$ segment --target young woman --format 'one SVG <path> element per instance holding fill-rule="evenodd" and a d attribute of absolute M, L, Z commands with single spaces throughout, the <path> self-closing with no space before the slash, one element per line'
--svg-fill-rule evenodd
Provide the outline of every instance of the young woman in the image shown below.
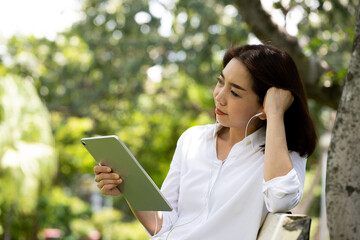
<path fill-rule="evenodd" d="M 302 197 L 305 174 L 306 158 L 313 153 L 316 143 L 316 132 L 309 114 L 305 92 L 295 63 L 287 53 L 269 45 L 247 45 L 229 49 L 223 58 L 223 68 L 213 93 L 217 124 L 193 127 L 184 132 L 178 141 L 174 156 L 167 176 L 162 186 L 162 192 L 174 208 L 172 212 L 150 212 L 132 211 L 154 239 L 199 240 L 237 239 L 252 240 L 256 239 L 259 228 L 268 212 L 286 212 L 297 205 Z M 103 194 L 116 196 L 121 194 L 116 186 L 123 181 L 117 174 L 109 173 L 111 169 L 105 166 L 96 166 L 94 170 L 99 188 Z"/>

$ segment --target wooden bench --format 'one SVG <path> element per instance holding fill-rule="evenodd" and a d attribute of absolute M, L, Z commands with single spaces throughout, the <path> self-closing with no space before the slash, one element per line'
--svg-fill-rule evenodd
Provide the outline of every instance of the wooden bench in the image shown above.
<path fill-rule="evenodd" d="M 258 235 L 257 240 L 309 240 L 310 227 L 311 223 L 311 218 L 308 216 L 300 214 L 278 213 L 269 213 L 266 217 L 262 226 L 259 231 Z"/>

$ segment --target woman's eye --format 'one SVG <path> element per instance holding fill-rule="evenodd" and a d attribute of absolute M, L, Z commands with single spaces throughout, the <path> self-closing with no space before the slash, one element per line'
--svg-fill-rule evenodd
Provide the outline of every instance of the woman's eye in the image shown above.
<path fill-rule="evenodd" d="M 222 84 L 222 80 L 218 77 L 217 76 L 217 80 L 219 84 Z"/>
<path fill-rule="evenodd" d="M 239 95 L 233 91 L 231 91 L 231 94 L 236 97 L 239 97 Z"/>

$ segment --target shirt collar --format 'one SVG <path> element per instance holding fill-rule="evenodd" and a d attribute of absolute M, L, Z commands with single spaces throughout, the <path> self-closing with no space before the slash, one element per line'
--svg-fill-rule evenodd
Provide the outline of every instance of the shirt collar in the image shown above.
<path fill-rule="evenodd" d="M 215 139 L 218 133 L 223 127 L 220 123 L 216 122 L 213 133 L 213 136 Z"/>
<path fill-rule="evenodd" d="M 265 144 L 265 136 L 266 130 L 265 126 L 263 126 L 261 127 L 251 134 L 244 139 L 245 141 L 249 141 L 252 145 L 253 149 L 256 150 L 260 147 Z M 220 123 L 216 123 L 214 129 L 213 136 L 215 139 L 218 133 L 223 127 Z"/>

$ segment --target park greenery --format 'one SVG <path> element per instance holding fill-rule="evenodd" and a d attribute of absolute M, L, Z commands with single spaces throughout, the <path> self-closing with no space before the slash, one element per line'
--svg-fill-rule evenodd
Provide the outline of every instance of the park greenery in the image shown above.
<path fill-rule="evenodd" d="M 5 239 L 44 239 L 44 229 L 60 229 L 62 239 L 87 239 L 93 231 L 98 231 L 104 239 L 147 239 L 146 233 L 134 218 L 122 197 L 109 198 L 100 195 L 93 180 L 94 161 L 81 144 L 80 138 L 101 135 L 119 135 L 159 187 L 166 176 L 178 137 L 190 126 L 214 123 L 212 92 L 221 69 L 222 56 L 229 46 L 247 43 L 255 37 L 249 24 L 243 19 L 235 0 L 214 1 L 180 0 L 176 1 L 150 0 L 84 0 L 82 10 L 82 18 L 69 29 L 57 35 L 56 40 L 29 36 L 14 36 L 6 41 L 6 52 L 0 56 L 0 235 Z M 290 33 L 297 38 L 306 57 L 317 59 L 326 71 L 317 84 L 323 89 L 343 85 L 351 54 L 351 45 L 354 36 L 355 16 L 358 0 L 304 0 L 273 1 L 272 12 L 282 16 L 283 28 L 292 23 L 297 31 Z M 314 155 L 309 158 L 304 199 L 311 203 L 303 210 L 313 218 L 313 236 L 317 231 L 316 227 L 319 220 L 321 187 L 318 175 L 322 154 L 327 148 L 320 144 Z M 331 129 L 332 116 L 340 96 L 333 96 L 331 101 L 309 93 L 309 106 L 320 136 L 326 136 Z M 282 47 L 276 42 L 270 43 Z"/>

